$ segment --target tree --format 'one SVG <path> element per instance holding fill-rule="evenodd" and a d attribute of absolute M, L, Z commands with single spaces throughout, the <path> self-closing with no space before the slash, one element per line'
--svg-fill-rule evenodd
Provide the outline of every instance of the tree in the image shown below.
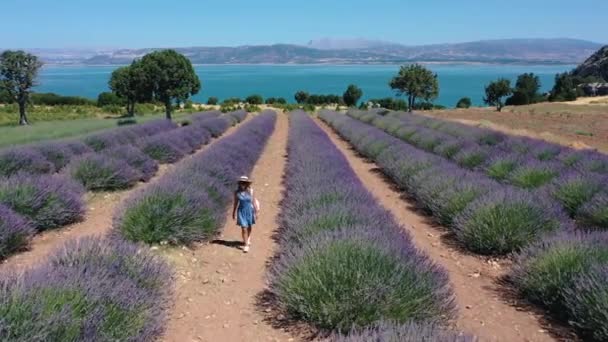
<path fill-rule="evenodd" d="M 496 81 L 491 82 L 490 84 L 485 87 L 485 95 L 484 102 L 489 105 L 497 107 L 497 111 L 501 111 L 504 106 L 503 98 L 509 96 L 512 92 L 510 82 L 511 81 L 507 79 L 501 78 Z"/>
<path fill-rule="evenodd" d="M 216 97 L 209 97 L 207 101 L 207 104 L 210 105 L 217 105 L 219 103 L 219 99 Z"/>
<path fill-rule="evenodd" d="M 410 113 L 414 107 L 417 98 L 421 98 L 426 101 L 430 101 L 438 97 L 439 91 L 438 76 L 420 64 L 413 64 L 408 66 L 402 66 L 397 76 L 392 79 L 389 84 L 392 89 L 397 91 L 397 96 L 407 95 L 408 99 L 408 106 Z"/>
<path fill-rule="evenodd" d="M 125 104 L 125 103 L 124 99 L 120 98 L 116 93 L 108 92 L 103 92 L 98 95 L 97 102 L 97 107 L 112 106 L 110 105 L 117 106 L 121 106 Z"/>
<path fill-rule="evenodd" d="M 355 106 L 362 96 L 363 92 L 360 88 L 353 84 L 351 84 L 344 93 L 342 98 L 345 104 L 350 107 Z"/>
<path fill-rule="evenodd" d="M 525 105 L 533 103 L 539 102 L 541 96 L 539 92 L 541 85 L 539 77 L 533 73 L 526 73 L 519 75 L 516 84 L 515 89 L 513 89 L 513 95 L 506 100 L 506 105 Z"/>
<path fill-rule="evenodd" d="M 263 97 L 260 95 L 255 94 L 247 97 L 246 100 L 247 103 L 253 105 L 259 105 L 263 104 Z"/>
<path fill-rule="evenodd" d="M 577 96 L 576 85 L 574 80 L 571 74 L 567 73 L 557 74 L 555 78 L 555 84 L 553 88 L 549 97 L 549 101 L 572 101 L 576 100 Z"/>
<path fill-rule="evenodd" d="M 287 104 L 287 100 L 285 98 L 281 97 L 280 97 L 276 99 L 276 103 L 279 104 Z"/>
<path fill-rule="evenodd" d="M 173 101 L 182 102 L 186 101 L 189 97 L 198 93 L 201 88 L 201 83 L 189 59 L 174 50 L 169 49 L 167 50 L 157 51 L 147 54 L 141 59 L 141 63 L 151 87 L 154 99 L 161 102 L 165 105 L 166 118 L 171 120 L 172 105 Z"/>
<path fill-rule="evenodd" d="M 470 108 L 472 104 L 472 102 L 470 98 L 468 97 L 463 97 L 457 102 L 456 107 L 457 108 Z"/>
<path fill-rule="evenodd" d="M 308 93 L 304 91 L 298 91 L 295 95 L 294 97 L 297 103 L 300 104 L 306 103 L 309 97 L 309 93 Z"/>
<path fill-rule="evenodd" d="M 22 51 L 16 51 L 6 50 L 0 56 L 0 90 L 14 101 L 18 103 L 20 116 L 19 125 L 27 125 L 28 123 L 26 112 L 26 108 L 30 95 L 32 87 L 36 85 L 35 82 L 39 71 L 43 64 L 36 56 Z"/>
<path fill-rule="evenodd" d="M 129 116 L 133 116 L 135 112 L 135 104 L 139 102 L 147 102 L 152 100 L 153 96 L 153 85 L 151 82 L 141 61 L 135 61 L 129 66 L 121 67 L 115 70 L 112 74 L 109 81 L 109 87 L 119 98 L 123 99 Z"/>
<path fill-rule="evenodd" d="M 278 100 L 274 97 L 270 97 L 265 100 L 265 104 L 272 105 L 270 104 L 275 104 L 277 101 Z"/>

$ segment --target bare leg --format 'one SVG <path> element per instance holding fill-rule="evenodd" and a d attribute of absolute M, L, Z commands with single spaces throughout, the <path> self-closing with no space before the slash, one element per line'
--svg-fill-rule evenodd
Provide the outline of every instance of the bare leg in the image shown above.
<path fill-rule="evenodd" d="M 247 228 L 247 245 L 250 245 L 251 244 L 251 240 L 252 228 L 251 226 Z"/>
<path fill-rule="evenodd" d="M 248 237 L 248 229 L 242 228 L 241 229 L 243 242 L 243 246 L 245 246 L 247 245 Z"/>

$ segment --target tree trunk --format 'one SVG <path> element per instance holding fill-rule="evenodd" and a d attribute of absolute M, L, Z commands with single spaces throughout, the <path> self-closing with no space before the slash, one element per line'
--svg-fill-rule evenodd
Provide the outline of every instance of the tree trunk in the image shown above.
<path fill-rule="evenodd" d="M 172 119 L 171 112 L 171 101 L 169 100 L 167 101 L 165 101 L 166 117 L 166 119 L 170 120 Z"/>
<path fill-rule="evenodd" d="M 127 113 L 129 117 L 133 117 L 134 115 L 134 109 L 135 103 L 133 102 L 129 102 L 127 105 Z"/>
<path fill-rule="evenodd" d="M 26 105 L 25 101 L 20 101 L 19 104 L 19 112 L 20 114 L 19 125 L 27 125 L 29 124 L 27 119 L 26 112 Z"/>

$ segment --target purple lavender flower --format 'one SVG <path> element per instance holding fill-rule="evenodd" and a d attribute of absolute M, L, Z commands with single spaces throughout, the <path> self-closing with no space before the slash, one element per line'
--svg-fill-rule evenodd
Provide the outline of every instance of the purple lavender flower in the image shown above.
<path fill-rule="evenodd" d="M 4 205 L 0 204 L 0 260 L 19 250 L 24 248 L 28 245 L 30 238 L 34 235 L 35 231 L 27 222 L 24 218 L 19 215 L 9 208 Z"/>

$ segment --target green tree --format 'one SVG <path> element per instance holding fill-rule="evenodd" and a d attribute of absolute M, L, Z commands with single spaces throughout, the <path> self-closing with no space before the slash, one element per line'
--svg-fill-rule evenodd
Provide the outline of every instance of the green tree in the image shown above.
<path fill-rule="evenodd" d="M 501 78 L 496 81 L 491 82 L 490 84 L 485 87 L 485 95 L 484 102 L 489 105 L 497 107 L 497 111 L 501 111 L 504 106 L 504 102 L 503 99 L 508 96 L 511 95 L 512 91 L 511 87 L 510 80 Z"/>
<path fill-rule="evenodd" d="M 525 105 L 533 103 L 539 102 L 541 98 L 539 91 L 541 87 L 541 83 L 539 77 L 533 73 L 526 73 L 519 75 L 514 89 L 513 90 L 513 95 L 506 100 L 506 105 Z"/>
<path fill-rule="evenodd" d="M 295 95 L 294 97 L 297 103 L 300 104 L 306 103 L 308 101 L 310 94 L 304 91 L 298 91 Z"/>
<path fill-rule="evenodd" d="M 472 104 L 472 102 L 470 98 L 468 97 L 463 97 L 457 102 L 456 107 L 457 108 L 470 108 Z"/>
<path fill-rule="evenodd" d="M 247 97 L 245 101 L 249 104 L 254 105 L 259 105 L 263 104 L 263 98 L 261 95 L 255 94 Z"/>
<path fill-rule="evenodd" d="M 127 110 L 127 114 L 132 117 L 135 113 L 135 107 L 136 103 L 140 103 L 152 101 L 153 95 L 153 85 L 141 61 L 135 61 L 129 66 L 121 67 L 115 70 L 111 76 L 108 84 L 113 93 L 123 100 Z"/>
<path fill-rule="evenodd" d="M 207 101 L 207 104 L 210 105 L 217 105 L 219 103 L 219 99 L 216 97 L 209 97 Z"/>
<path fill-rule="evenodd" d="M 278 101 L 277 100 L 275 97 L 268 97 L 270 98 L 266 98 L 265 103 L 266 104 L 270 104 L 268 105 L 274 104 Z"/>
<path fill-rule="evenodd" d="M 125 103 L 124 99 L 120 98 L 116 93 L 110 92 L 103 92 L 98 95 L 97 102 L 97 106 L 99 107 L 110 106 L 112 105 L 117 106 L 121 106 L 125 104 Z"/>
<path fill-rule="evenodd" d="M 563 73 L 561 74 L 557 74 L 555 78 L 555 84 L 553 88 L 549 97 L 549 101 L 572 101 L 576 100 L 577 96 L 576 85 L 574 80 L 571 74 L 567 73 Z"/>
<path fill-rule="evenodd" d="M 342 97 L 343 100 L 346 105 L 350 107 L 355 106 L 360 99 L 363 95 L 363 91 L 357 86 L 353 84 L 352 84 L 347 87 L 347 88 Z"/>
<path fill-rule="evenodd" d="M 432 72 L 420 64 L 413 64 L 406 66 L 402 66 L 397 76 L 392 79 L 389 84 L 392 89 L 397 91 L 397 96 L 407 95 L 408 99 L 408 106 L 410 113 L 415 105 L 416 99 L 420 98 L 426 101 L 430 101 L 438 97 L 439 91 L 439 85 L 437 75 Z"/>
<path fill-rule="evenodd" d="M 280 97 L 276 99 L 276 103 L 281 104 L 287 104 L 287 100 L 285 98 L 281 97 Z"/>
<path fill-rule="evenodd" d="M 152 89 L 152 93 L 155 99 L 165 105 L 166 118 L 171 120 L 172 105 L 173 101 L 182 102 L 186 101 L 189 97 L 198 93 L 201 88 L 201 83 L 189 59 L 174 50 L 170 50 L 155 51 L 144 56 L 141 60 L 148 82 Z"/>
<path fill-rule="evenodd" d="M 30 95 L 32 87 L 36 85 L 35 82 L 39 71 L 43 64 L 36 56 L 22 51 L 16 51 L 6 50 L 0 56 L 0 91 L 3 92 L 14 101 L 18 103 L 20 116 L 19 121 L 19 125 L 27 125 L 28 123 L 26 112 L 26 108 Z"/>

